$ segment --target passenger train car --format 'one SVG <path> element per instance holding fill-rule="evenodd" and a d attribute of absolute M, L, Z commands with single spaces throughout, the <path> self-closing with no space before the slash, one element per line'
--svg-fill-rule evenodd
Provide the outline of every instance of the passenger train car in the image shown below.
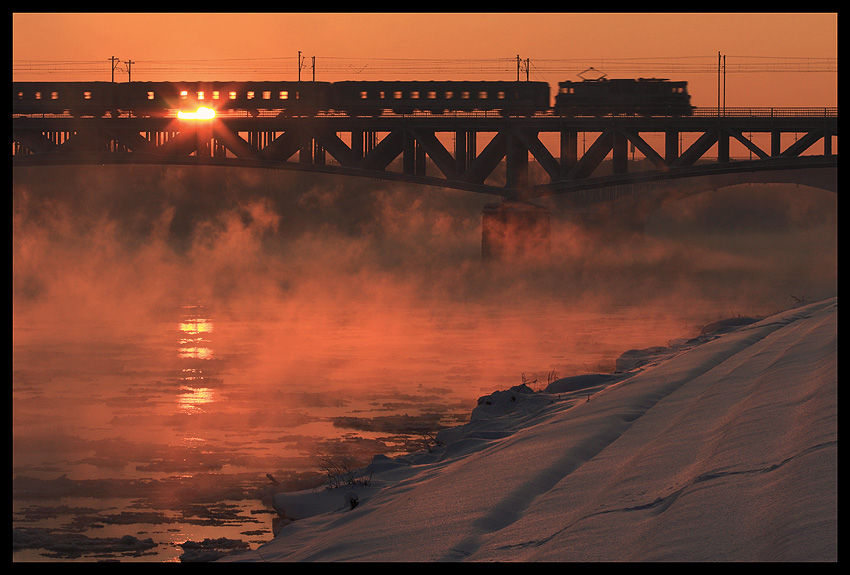
<path fill-rule="evenodd" d="M 78 117 L 127 116 L 173 116 L 179 111 L 194 111 L 201 106 L 212 108 L 218 112 L 240 111 L 253 115 L 268 113 L 283 116 L 309 116 L 327 112 L 336 112 L 356 116 L 375 116 L 387 113 L 406 114 L 422 111 L 438 114 L 453 112 L 495 111 L 505 115 L 528 115 L 551 111 L 562 116 L 623 114 L 666 115 L 690 115 L 692 111 L 686 83 L 655 79 L 621 80 L 601 80 L 561 83 L 552 109 L 549 86 L 546 82 L 429 81 L 257 82 L 13 82 L 13 115 L 66 114 Z"/>
<path fill-rule="evenodd" d="M 555 114 L 563 116 L 572 116 L 585 115 L 589 116 L 626 114 L 633 115 L 661 115 L 684 116 L 691 115 L 693 111 L 687 89 L 687 82 L 662 79 L 604 79 L 577 82 L 569 81 L 559 83 L 559 89 L 556 95 L 554 110 Z"/>
<path fill-rule="evenodd" d="M 256 115 L 261 111 L 271 110 L 283 115 L 313 115 L 325 111 L 338 111 L 353 115 L 375 116 L 389 110 L 395 113 L 466 111 L 500 111 L 506 114 L 529 114 L 550 109 L 549 85 L 543 82 L 487 82 L 465 81 L 441 82 L 392 82 L 369 81 L 361 82 L 151 82 L 111 83 L 107 82 L 77 83 L 13 83 L 13 114 L 69 114 L 75 116 L 95 116 L 129 114 L 137 116 L 157 116 L 172 115 L 178 110 L 194 110 L 203 105 L 219 111 L 240 110 Z"/>
<path fill-rule="evenodd" d="M 173 115 L 178 111 L 196 110 L 200 106 L 210 107 L 218 111 L 240 110 L 255 114 L 262 110 L 276 110 L 293 114 L 313 115 L 330 107 L 331 84 L 319 82 L 133 82 L 126 83 L 85 82 L 43 83 L 13 83 L 13 114 L 68 114 L 79 117 L 130 114 L 137 116 L 162 116 Z"/>
<path fill-rule="evenodd" d="M 212 108 L 218 112 L 235 111 L 244 111 L 257 115 L 260 110 L 276 110 L 295 115 L 312 115 L 329 108 L 331 84 L 326 82 L 252 82 L 248 83 L 228 82 L 136 82 L 118 85 L 116 91 L 119 111 L 129 112 L 138 116 L 149 116 L 164 115 L 173 110 L 194 110 L 201 106 Z"/>
<path fill-rule="evenodd" d="M 399 113 L 411 113 L 417 111 L 427 111 L 439 114 L 451 111 L 462 111 L 466 112 L 498 110 L 507 115 L 527 115 L 550 109 L 550 86 L 544 82 L 429 81 L 414 82 L 402 81 L 391 82 L 377 81 L 345 81 L 334 83 L 333 97 L 334 107 L 351 115 L 377 115 L 386 109 Z"/>
<path fill-rule="evenodd" d="M 56 114 L 69 113 L 75 116 L 101 116 L 109 110 L 114 99 L 115 91 L 115 84 L 108 82 L 13 82 L 13 114 Z"/>

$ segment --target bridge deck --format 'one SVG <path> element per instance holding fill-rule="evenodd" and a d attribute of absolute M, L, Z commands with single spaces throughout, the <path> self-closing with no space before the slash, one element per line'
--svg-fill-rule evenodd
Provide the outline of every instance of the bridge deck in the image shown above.
<path fill-rule="evenodd" d="M 607 187 L 624 183 L 747 171 L 792 169 L 810 164 L 814 144 L 823 143 L 822 156 L 829 166 L 837 165 L 837 109 L 778 109 L 725 109 L 722 115 L 701 110 L 689 117 L 562 117 L 544 113 L 529 117 L 506 117 L 490 114 L 423 114 L 364 117 L 330 114 L 306 117 L 223 115 L 210 122 L 180 120 L 173 118 L 106 117 L 102 118 L 42 117 L 13 117 L 13 166 L 79 163 L 173 163 L 295 169 L 402 180 L 517 198 Z M 545 185 L 532 186 L 527 173 L 530 157 L 540 165 L 551 180 Z M 654 170 L 630 173 L 629 155 L 636 152 L 653 164 Z M 730 142 L 738 142 L 754 159 L 745 166 L 732 160 Z M 601 175 L 600 168 L 607 159 L 611 170 Z M 400 172 L 390 169 L 400 157 Z M 758 141 L 752 134 L 770 134 Z"/>

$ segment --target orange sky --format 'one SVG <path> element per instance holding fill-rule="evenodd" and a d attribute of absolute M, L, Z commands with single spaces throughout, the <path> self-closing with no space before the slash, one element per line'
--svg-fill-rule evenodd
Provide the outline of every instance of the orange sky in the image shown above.
<path fill-rule="evenodd" d="M 258 73 L 253 79 L 296 79 L 295 59 L 299 49 L 309 62 L 314 55 L 317 61 L 317 80 L 366 79 L 397 79 L 389 77 L 357 75 L 357 61 L 375 68 L 377 58 L 434 59 L 450 63 L 460 59 L 530 58 L 533 80 L 545 80 L 554 86 L 560 80 L 575 79 L 580 69 L 554 72 L 545 68 L 545 59 L 579 59 L 583 62 L 600 60 L 596 66 L 605 69 L 604 59 L 692 58 L 711 63 L 720 51 L 727 56 L 726 106 L 837 106 L 837 72 L 732 72 L 733 65 L 742 61 L 765 62 L 758 58 L 837 58 L 837 14 L 649 13 L 622 14 L 516 13 L 351 13 L 347 14 L 273 13 L 179 14 L 175 13 L 63 14 L 13 14 L 13 62 L 27 60 L 103 63 L 102 72 L 87 77 L 73 76 L 26 77 L 19 68 L 12 69 L 14 80 L 110 80 L 109 56 L 135 61 L 133 80 L 230 80 L 246 78 L 224 77 L 199 77 L 192 67 L 170 74 L 144 72 L 154 64 L 168 62 L 174 69 L 180 61 L 227 62 L 230 70 L 273 58 L 290 58 L 290 76 L 267 78 Z M 717 105 L 717 73 L 688 71 L 681 73 L 650 73 L 643 76 L 689 80 L 696 106 Z M 610 72 L 609 77 L 635 77 L 643 74 Z M 507 72 L 504 77 L 487 79 L 515 80 L 515 72 Z M 332 60 L 346 68 L 328 72 Z M 310 79 L 310 69 L 304 70 L 301 79 Z M 115 78 L 125 82 L 126 73 Z"/>

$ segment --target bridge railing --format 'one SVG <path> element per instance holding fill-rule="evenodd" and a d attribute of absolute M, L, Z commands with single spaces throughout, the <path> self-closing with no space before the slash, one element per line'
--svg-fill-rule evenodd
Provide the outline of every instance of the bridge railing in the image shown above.
<path fill-rule="evenodd" d="M 788 117 L 814 117 L 837 118 L 838 114 L 838 107 L 727 107 L 725 108 L 695 108 L 692 115 L 696 117 L 769 117 L 783 118 Z M 400 117 L 451 117 L 474 118 L 497 118 L 504 117 L 503 113 L 498 110 L 448 111 L 441 113 L 436 113 L 428 111 L 418 111 L 396 114 L 386 109 L 381 116 Z M 320 112 L 316 115 L 323 117 L 348 117 L 347 112 L 330 110 Z M 558 117 L 557 113 L 552 109 L 535 113 L 530 117 Z M 261 110 L 257 116 L 262 117 L 276 117 L 280 111 L 272 110 Z M 242 111 L 225 113 L 224 117 L 249 117 L 248 112 Z M 513 117 L 527 117 L 529 116 L 509 114 Z"/>
<path fill-rule="evenodd" d="M 693 110 L 692 117 L 763 118 L 767 117 L 782 118 L 794 117 L 799 118 L 838 118 L 838 107 L 732 107 L 720 108 L 698 107 Z M 500 110 L 476 110 L 474 111 L 449 111 L 439 114 L 427 111 L 419 111 L 401 114 L 384 111 L 382 117 L 450 117 L 473 118 L 498 118 L 505 117 Z M 281 110 L 261 110 L 255 115 L 243 110 L 218 113 L 221 118 L 248 118 L 252 117 L 267 118 L 279 116 Z M 61 118 L 73 117 L 69 114 L 13 114 L 13 119 L 17 117 Z M 314 117 L 349 117 L 346 112 L 329 110 L 320 112 Z M 559 117 L 553 110 L 534 113 L 532 117 Z M 171 111 L 165 117 L 176 118 L 176 111 Z M 122 113 L 121 117 L 130 117 L 129 113 Z M 303 114 L 294 114 L 294 118 Z M 512 116 L 510 117 L 527 117 L 527 116 Z M 576 117 L 585 117 L 578 114 Z"/>
<path fill-rule="evenodd" d="M 838 114 L 838 107 L 728 107 L 724 108 L 695 108 L 692 116 L 701 117 L 774 117 L 780 118 L 787 117 L 814 117 L 837 118 Z"/>

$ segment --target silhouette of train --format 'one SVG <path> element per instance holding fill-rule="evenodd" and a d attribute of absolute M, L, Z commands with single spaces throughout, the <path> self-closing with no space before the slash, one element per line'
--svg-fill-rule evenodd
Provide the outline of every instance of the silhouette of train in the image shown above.
<path fill-rule="evenodd" d="M 691 115 L 692 108 L 686 82 L 661 79 L 601 79 L 576 82 L 561 82 L 552 107 L 549 84 L 545 82 L 481 81 L 352 81 L 332 82 L 13 82 L 13 115 L 58 114 L 84 117 L 127 114 L 137 116 L 173 116 L 177 110 L 194 110 L 201 106 L 213 108 L 218 112 L 241 111 L 254 115 L 271 112 L 284 116 L 307 116 L 330 112 L 339 112 L 354 116 L 376 116 L 384 113 L 407 114 L 422 111 L 438 114 L 454 112 L 496 111 L 504 115 L 530 115 L 544 113 L 567 116 L 588 116 L 619 114 L 650 115 Z"/>
<path fill-rule="evenodd" d="M 570 81 L 560 82 L 555 102 L 555 114 L 566 116 L 587 115 L 591 116 L 606 115 L 684 116 L 691 115 L 693 110 L 685 81 L 670 81 L 663 79 L 601 79 L 576 82 Z"/>

